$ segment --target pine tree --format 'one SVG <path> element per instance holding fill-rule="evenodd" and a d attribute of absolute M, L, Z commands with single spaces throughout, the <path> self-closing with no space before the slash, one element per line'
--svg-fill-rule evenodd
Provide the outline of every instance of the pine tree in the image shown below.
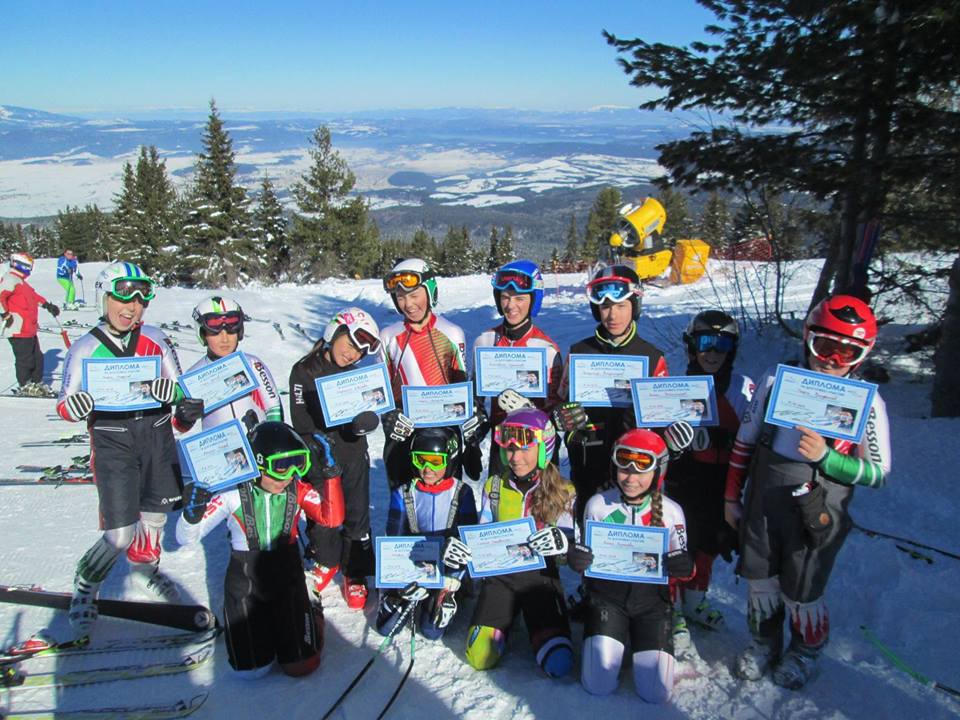
<path fill-rule="evenodd" d="M 576 222 L 576 218 L 575 214 L 571 214 L 569 227 L 566 236 L 566 245 L 561 259 L 565 263 L 576 263 L 579 259 L 579 237 Z"/>
<path fill-rule="evenodd" d="M 469 230 L 465 225 L 458 228 L 450 227 L 439 247 L 438 255 L 436 264 L 437 274 L 444 276 L 458 276 L 472 273 L 478 269 L 475 264 L 475 257 L 470 238 Z"/>
<path fill-rule="evenodd" d="M 666 213 L 666 220 L 662 234 L 663 239 L 667 242 L 668 247 L 672 246 L 675 241 L 681 239 L 690 239 L 692 232 L 692 223 L 689 212 L 687 198 L 682 192 L 675 191 L 672 187 L 666 186 L 661 189 L 659 200 L 663 206 Z"/>
<path fill-rule="evenodd" d="M 608 240 L 619 220 L 619 209 L 622 203 L 622 197 L 619 189 L 615 187 L 604 187 L 598 194 L 592 206 L 588 217 L 580 259 L 584 262 L 593 264 L 600 256 L 601 250 L 608 247 Z"/>
<path fill-rule="evenodd" d="M 60 251 L 71 249 L 84 261 L 107 260 L 106 247 L 109 235 L 109 224 L 107 216 L 95 205 L 88 205 L 82 209 L 68 206 L 64 211 L 59 211 L 54 226 L 54 231 Z"/>
<path fill-rule="evenodd" d="M 731 227 L 730 215 L 726 200 L 718 191 L 712 191 L 700 217 L 698 229 L 699 237 L 715 248 L 722 248 L 728 243 Z"/>
<path fill-rule="evenodd" d="M 495 272 L 500 265 L 498 260 L 499 256 L 499 246 L 500 244 L 498 231 L 496 226 L 491 226 L 489 241 L 489 249 L 487 258 L 486 269 L 489 272 Z"/>
<path fill-rule="evenodd" d="M 265 277 L 275 281 L 280 281 L 287 278 L 290 267 L 290 248 L 287 235 L 287 221 L 284 215 L 282 206 L 276 194 L 270 178 L 265 175 L 262 180 L 253 214 L 252 232 L 264 261 Z"/>
<path fill-rule="evenodd" d="M 497 244 L 496 261 L 496 268 L 515 260 L 516 256 L 513 245 L 513 231 L 511 226 L 507 226 L 503 231 Z"/>

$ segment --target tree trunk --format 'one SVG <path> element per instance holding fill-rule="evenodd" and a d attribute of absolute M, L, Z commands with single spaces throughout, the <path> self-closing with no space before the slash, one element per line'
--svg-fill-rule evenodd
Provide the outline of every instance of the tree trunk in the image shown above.
<path fill-rule="evenodd" d="M 960 417 L 960 364 L 957 360 L 960 356 L 960 257 L 958 257 L 952 267 L 949 280 L 950 292 L 942 323 L 941 338 L 934 355 L 935 377 L 932 392 L 932 417 Z"/>

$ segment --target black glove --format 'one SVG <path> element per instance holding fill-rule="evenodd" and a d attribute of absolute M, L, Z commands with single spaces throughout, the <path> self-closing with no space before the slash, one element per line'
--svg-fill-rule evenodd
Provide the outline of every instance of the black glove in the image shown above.
<path fill-rule="evenodd" d="M 351 430 L 355 436 L 360 436 L 367 435 L 378 427 L 380 420 L 376 413 L 369 411 L 363 411 L 353 418 L 351 425 Z"/>
<path fill-rule="evenodd" d="M 468 444 L 478 444 L 486 434 L 489 429 L 487 414 L 483 405 L 477 404 L 474 410 L 474 414 L 461 426 L 461 431 L 464 442 Z"/>
<path fill-rule="evenodd" d="M 41 306 L 55 318 L 60 314 L 60 308 L 56 305 L 50 302 L 46 302 Z"/>
<path fill-rule="evenodd" d="M 577 573 L 582 573 L 591 565 L 594 559 L 594 555 L 590 547 L 578 543 L 574 543 L 569 546 L 567 553 L 567 561 L 568 567 Z"/>
<path fill-rule="evenodd" d="M 251 409 L 248 409 L 241 419 L 242 422 L 248 434 L 261 422 L 255 410 Z"/>
<path fill-rule="evenodd" d="M 159 377 L 151 381 L 151 394 L 153 398 L 162 404 L 172 404 L 176 396 L 176 381 L 168 378 Z"/>
<path fill-rule="evenodd" d="M 686 578 L 690 577 L 694 571 L 694 563 L 690 554 L 685 550 L 677 549 L 666 554 L 664 561 L 664 568 L 666 573 L 669 577 Z"/>
<path fill-rule="evenodd" d="M 553 411 L 552 416 L 554 424 L 561 432 L 567 433 L 582 429 L 587 425 L 588 419 L 586 412 L 582 404 L 578 402 L 568 402 L 557 406 Z"/>
<path fill-rule="evenodd" d="M 207 489 L 195 483 L 190 483 L 184 486 L 183 497 L 183 509 L 182 514 L 185 521 L 191 524 L 198 524 L 203 517 L 206 511 L 207 505 L 213 494 Z"/>
<path fill-rule="evenodd" d="M 204 402 L 202 398 L 184 398 L 176 407 L 174 415 L 179 424 L 185 426 L 191 426 L 203 417 L 204 413 Z"/>
<path fill-rule="evenodd" d="M 83 277 L 78 271 L 76 274 L 76 278 L 82 281 Z"/>
<path fill-rule="evenodd" d="M 12 313 L 6 312 L 8 313 L 3 313 L 2 318 L 4 327 L 7 328 L 11 327 L 14 321 L 14 317 L 13 317 Z"/>
<path fill-rule="evenodd" d="M 414 430 L 414 425 L 411 419 L 398 410 L 394 410 L 382 416 L 382 422 L 385 434 L 392 440 L 396 442 L 405 442 L 412 434 Z"/>
<path fill-rule="evenodd" d="M 794 500 L 800 513 L 804 527 L 813 547 L 819 547 L 825 541 L 833 526 L 833 520 L 826 507 L 826 493 L 822 485 L 818 483 L 807 483 L 793 493 Z"/>
<path fill-rule="evenodd" d="M 733 563 L 733 553 L 739 553 L 739 535 L 731 526 L 724 522 L 718 532 L 716 541 L 719 555 L 728 563 Z"/>

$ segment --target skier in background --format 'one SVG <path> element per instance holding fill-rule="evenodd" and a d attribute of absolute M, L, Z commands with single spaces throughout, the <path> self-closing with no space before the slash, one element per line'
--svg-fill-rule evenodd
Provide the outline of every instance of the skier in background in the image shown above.
<path fill-rule="evenodd" d="M 74 282 L 74 278 L 82 280 L 82 276 L 79 272 L 78 261 L 73 251 L 67 248 L 58 259 L 56 270 L 56 277 L 58 282 L 63 288 L 65 292 L 65 298 L 63 308 L 65 310 L 78 310 L 78 305 L 75 300 L 76 294 L 76 290 Z"/>

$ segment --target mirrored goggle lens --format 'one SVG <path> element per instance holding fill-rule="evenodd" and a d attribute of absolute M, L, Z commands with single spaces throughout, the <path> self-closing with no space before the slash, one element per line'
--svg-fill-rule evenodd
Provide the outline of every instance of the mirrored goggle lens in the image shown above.
<path fill-rule="evenodd" d="M 595 304 L 600 304 L 605 301 L 620 302 L 629 298 L 632 292 L 631 283 L 624 280 L 619 280 L 615 279 L 609 280 L 606 279 L 589 284 L 587 291 L 590 301 Z"/>
<path fill-rule="evenodd" d="M 427 467 L 432 470 L 439 470 L 446 466 L 447 462 L 447 454 L 430 452 L 414 451 L 412 454 L 412 463 L 419 471 Z"/>
<path fill-rule="evenodd" d="M 811 332 L 809 336 L 808 346 L 811 352 L 817 357 L 823 360 L 832 360 L 842 365 L 854 364 L 862 360 L 868 350 L 865 346 L 851 339 L 843 339 Z"/>
<path fill-rule="evenodd" d="M 616 466 L 622 469 L 632 469 L 638 472 L 644 472 L 653 469 L 656 464 L 656 457 L 652 454 L 635 448 L 621 447 L 615 448 L 613 459 Z"/>
<path fill-rule="evenodd" d="M 412 289 L 421 284 L 421 277 L 419 273 L 411 272 L 404 272 L 400 273 L 396 273 L 385 278 L 384 283 L 385 289 L 389 292 L 394 292 L 400 287 L 407 289 Z"/>
<path fill-rule="evenodd" d="M 530 275 L 514 270 L 500 271 L 495 274 L 492 284 L 495 289 L 500 290 L 506 290 L 512 288 L 519 292 L 529 292 L 533 290 L 535 285 L 535 278 Z"/>
<path fill-rule="evenodd" d="M 513 446 L 524 449 L 540 442 L 542 438 L 542 431 L 537 429 L 524 426 L 504 425 L 502 424 L 495 429 L 494 440 L 496 444 L 504 448 Z"/>
<path fill-rule="evenodd" d="M 294 450 L 287 452 L 269 456 L 266 460 L 266 473 L 275 479 L 288 480 L 295 474 L 298 478 L 304 477 L 312 466 L 308 450 Z"/>
<path fill-rule="evenodd" d="M 378 351 L 380 347 L 380 342 L 379 338 L 361 327 L 351 332 L 351 336 L 355 345 L 360 350 L 369 353 L 374 353 Z"/>
<path fill-rule="evenodd" d="M 728 335 L 718 334 L 716 335 L 700 335 L 696 337 L 697 349 L 698 352 L 706 352 L 712 350 L 721 353 L 725 353 L 729 352 L 733 349 L 734 339 Z"/>
<path fill-rule="evenodd" d="M 120 278 L 113 282 L 110 293 L 117 298 L 121 300 L 132 300 L 135 296 L 139 295 L 142 300 L 149 301 L 154 298 L 154 287 L 152 281 L 142 279 Z"/>
<path fill-rule="evenodd" d="M 202 316 L 201 323 L 204 329 L 214 334 L 216 334 L 224 330 L 231 334 L 235 334 L 239 333 L 243 325 L 243 316 L 239 313 L 229 313 L 225 314 L 210 314 Z"/>

